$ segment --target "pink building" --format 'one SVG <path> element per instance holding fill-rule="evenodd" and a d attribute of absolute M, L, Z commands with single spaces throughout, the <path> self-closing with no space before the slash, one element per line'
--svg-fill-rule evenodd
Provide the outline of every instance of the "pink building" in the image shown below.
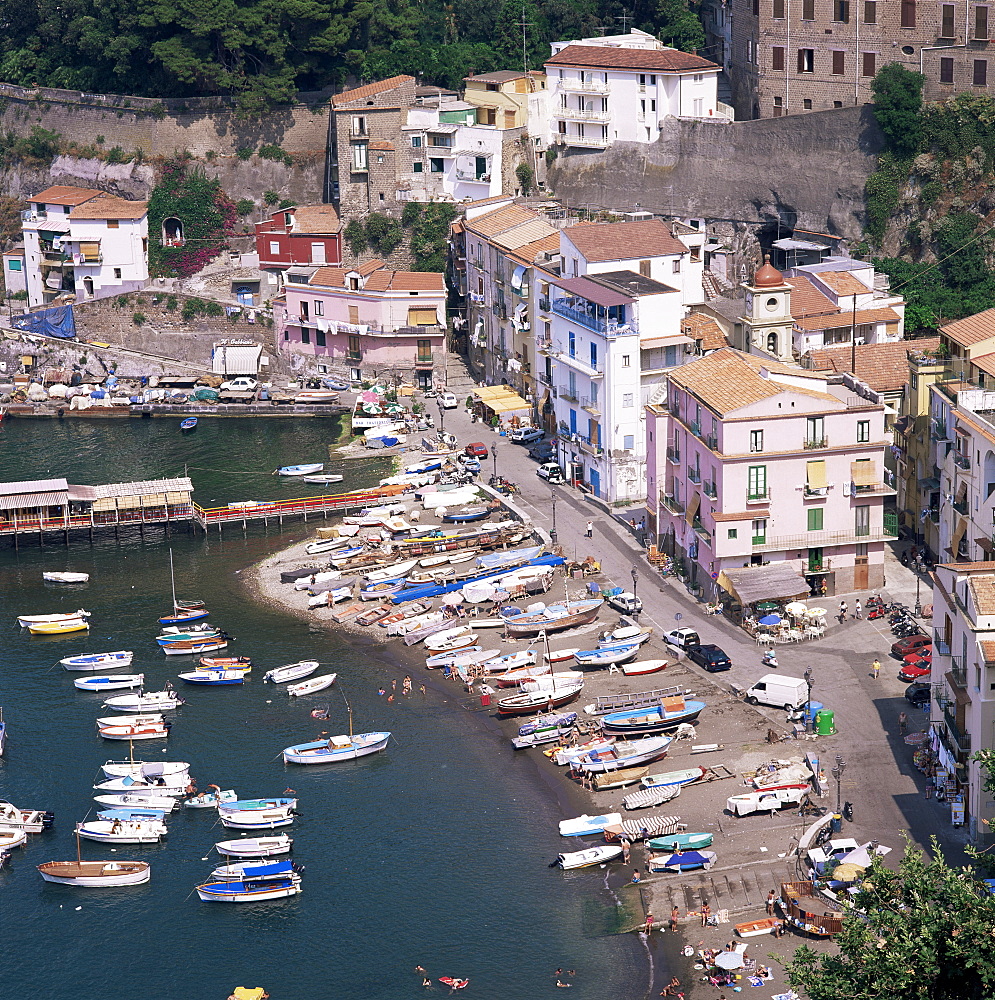
<path fill-rule="evenodd" d="M 317 369 L 334 372 L 356 381 L 388 375 L 404 376 L 424 387 L 432 386 L 434 366 L 443 361 L 446 307 L 446 290 L 442 273 L 387 270 L 382 260 L 373 260 L 355 268 L 323 267 L 311 273 L 291 270 L 282 297 L 274 302 L 279 343 L 282 351 L 313 356 Z"/>
<path fill-rule="evenodd" d="M 261 269 L 284 271 L 294 265 L 339 265 L 342 259 L 341 225 L 338 214 L 332 204 L 294 206 L 274 212 L 271 218 L 255 224 L 255 241 Z"/>
<path fill-rule="evenodd" d="M 828 376 L 725 348 L 669 372 L 667 401 L 647 406 L 647 465 L 648 509 L 655 514 L 659 546 L 684 565 L 691 582 L 708 598 L 736 590 L 726 571 L 755 566 L 778 565 L 779 586 L 796 585 L 770 597 L 822 592 L 823 581 L 829 594 L 880 588 L 884 582 L 884 547 L 890 536 L 884 525 L 884 501 L 895 493 L 884 485 L 885 408 L 878 394 L 848 375 Z"/>

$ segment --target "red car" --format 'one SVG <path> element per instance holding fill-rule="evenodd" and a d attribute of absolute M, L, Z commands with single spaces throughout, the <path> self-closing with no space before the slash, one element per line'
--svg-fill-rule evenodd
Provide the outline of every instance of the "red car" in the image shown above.
<path fill-rule="evenodd" d="M 931 672 L 930 660 L 923 659 L 910 662 L 905 661 L 898 675 L 898 679 L 911 682 L 921 680 L 928 680 Z"/>
<path fill-rule="evenodd" d="M 914 663 L 920 660 L 924 660 L 928 663 L 931 662 L 931 646 L 929 647 L 924 647 L 905 656 L 903 658 L 906 663 Z"/>
<path fill-rule="evenodd" d="M 896 657 L 903 658 L 909 654 L 923 649 L 923 647 L 931 647 L 932 641 L 930 636 L 923 634 L 917 634 L 900 639 L 891 646 L 891 654 Z"/>
<path fill-rule="evenodd" d="M 478 459 L 486 459 L 488 456 L 488 448 L 484 443 L 480 442 L 469 443 L 465 448 L 465 454 Z"/>

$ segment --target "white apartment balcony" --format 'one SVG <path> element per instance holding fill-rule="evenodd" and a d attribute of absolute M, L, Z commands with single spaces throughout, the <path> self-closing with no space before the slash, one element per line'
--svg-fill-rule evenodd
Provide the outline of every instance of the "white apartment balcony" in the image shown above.
<path fill-rule="evenodd" d="M 586 81 L 578 79 L 563 79 L 558 81 L 559 89 L 564 91 L 584 93 L 607 94 L 610 92 L 610 85 L 602 81 Z"/>
<path fill-rule="evenodd" d="M 606 137 L 597 137 L 558 133 L 558 139 L 566 145 L 575 147 L 605 149 L 611 144 L 611 140 Z"/>
<path fill-rule="evenodd" d="M 610 112 L 606 109 L 594 109 L 561 107 L 557 109 L 556 115 L 557 119 L 562 119 L 586 121 L 608 122 L 610 118 Z"/>

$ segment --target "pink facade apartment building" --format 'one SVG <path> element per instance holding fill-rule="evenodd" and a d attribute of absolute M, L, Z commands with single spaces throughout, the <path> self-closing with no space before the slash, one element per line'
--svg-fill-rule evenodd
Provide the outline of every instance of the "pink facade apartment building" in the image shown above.
<path fill-rule="evenodd" d="M 682 563 L 691 584 L 710 599 L 729 589 L 724 571 L 780 563 L 779 576 L 796 574 L 798 593 L 829 594 L 874 589 L 884 585 L 884 546 L 891 536 L 884 525 L 884 503 L 895 493 L 884 485 L 885 408 L 878 395 L 849 375 L 827 376 L 726 348 L 670 371 L 666 400 L 646 406 L 648 511 L 655 514 L 657 538 L 662 549 Z"/>
<path fill-rule="evenodd" d="M 318 371 L 334 372 L 356 381 L 394 375 L 410 379 L 424 387 L 432 386 L 434 366 L 442 364 L 445 338 L 446 290 L 442 273 L 389 270 L 381 259 L 352 267 L 321 267 L 312 272 L 291 270 L 282 296 L 273 302 L 279 347 L 285 352 L 311 356 Z"/>

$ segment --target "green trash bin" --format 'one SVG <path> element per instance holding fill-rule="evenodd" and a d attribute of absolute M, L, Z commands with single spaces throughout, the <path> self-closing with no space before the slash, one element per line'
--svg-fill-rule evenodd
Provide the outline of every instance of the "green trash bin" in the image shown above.
<path fill-rule="evenodd" d="M 826 709 L 822 709 L 816 714 L 815 721 L 815 730 L 818 735 L 832 735 L 836 733 L 834 722 L 834 711 Z"/>

